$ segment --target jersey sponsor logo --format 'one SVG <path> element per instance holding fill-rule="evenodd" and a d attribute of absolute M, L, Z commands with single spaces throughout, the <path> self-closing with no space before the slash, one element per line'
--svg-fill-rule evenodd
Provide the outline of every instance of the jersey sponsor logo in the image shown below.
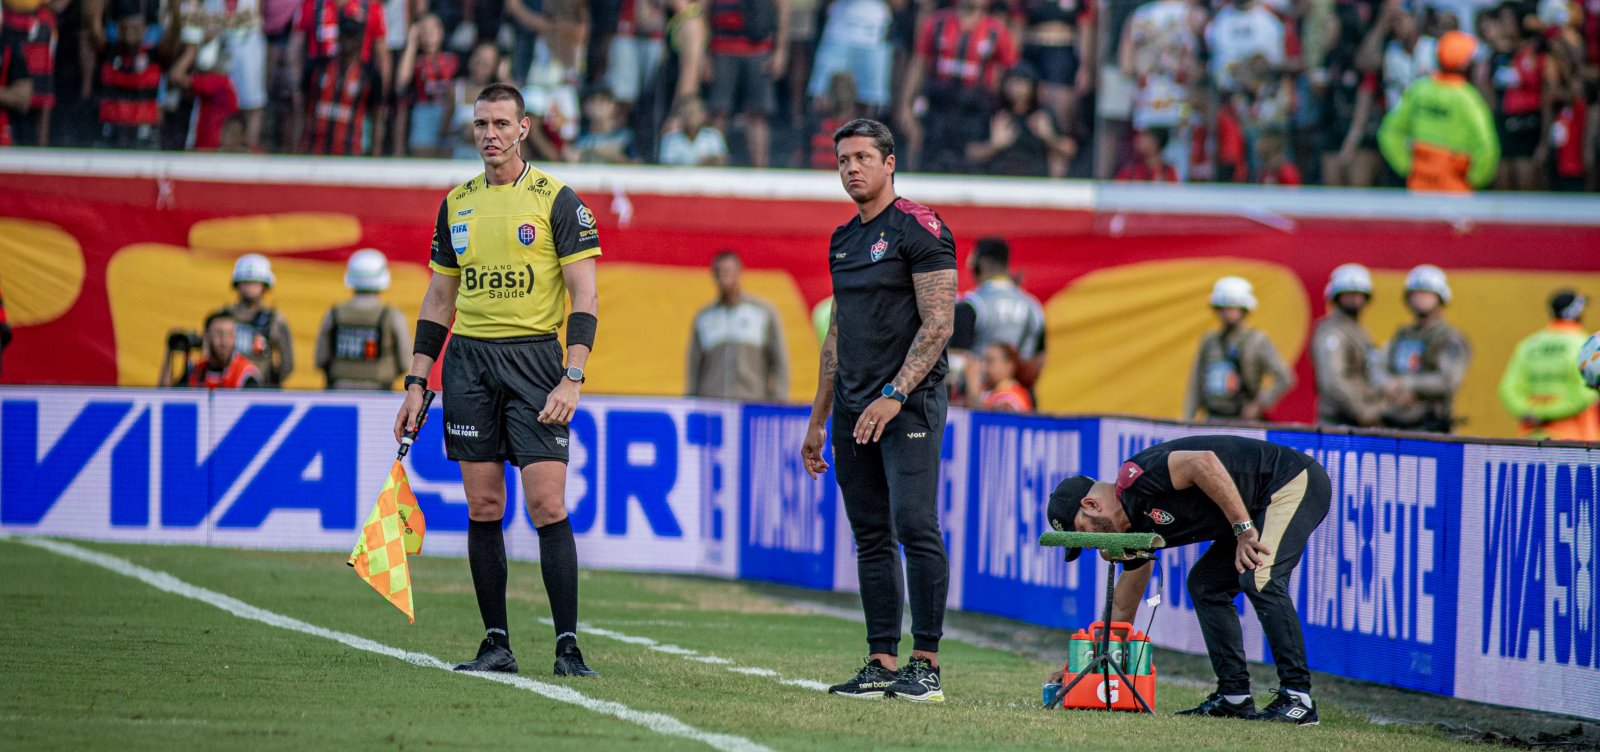
<path fill-rule="evenodd" d="M 468 245 L 469 232 L 467 223 L 453 223 L 450 228 L 450 240 L 452 248 L 458 255 L 466 252 Z"/>
<path fill-rule="evenodd" d="M 549 184 L 549 179 L 545 177 L 541 177 L 529 184 L 529 190 L 543 197 L 547 197 L 550 195 Z"/>
<path fill-rule="evenodd" d="M 1168 525 L 1174 522 L 1175 519 L 1173 515 L 1161 509 L 1152 509 L 1147 514 L 1157 525 Z"/>
<path fill-rule="evenodd" d="M 882 259 L 887 251 L 888 245 L 881 232 L 880 237 L 870 248 L 870 256 L 872 261 L 876 262 Z"/>
<path fill-rule="evenodd" d="M 530 246 L 534 243 L 537 236 L 536 229 L 534 225 L 530 223 L 524 223 L 517 229 L 517 238 L 520 243 L 525 246 Z"/>
<path fill-rule="evenodd" d="M 472 425 L 452 423 L 446 423 L 446 432 L 451 435 L 469 438 L 475 438 L 479 436 L 479 431 L 477 427 Z"/>
<path fill-rule="evenodd" d="M 471 216 L 473 212 L 473 208 L 467 208 L 456 211 L 457 217 L 467 217 Z"/>
<path fill-rule="evenodd" d="M 461 283 L 463 289 L 468 292 L 486 291 L 489 298 L 518 298 L 533 294 L 535 280 L 534 271 L 532 265 L 525 265 L 521 270 L 508 265 L 494 265 L 479 269 L 470 265 L 462 270 Z"/>
<path fill-rule="evenodd" d="M 586 206 L 581 206 L 577 209 L 576 213 L 579 224 L 583 227 L 592 229 L 596 227 L 596 220 L 591 210 Z"/>

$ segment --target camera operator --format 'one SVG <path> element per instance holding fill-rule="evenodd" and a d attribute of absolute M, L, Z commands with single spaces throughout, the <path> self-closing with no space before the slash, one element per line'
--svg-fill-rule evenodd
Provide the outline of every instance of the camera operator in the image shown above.
<path fill-rule="evenodd" d="M 248 358 L 236 352 L 234 347 L 238 324 L 230 314 L 216 313 L 206 319 L 204 338 L 192 332 L 175 331 L 169 334 L 167 349 L 158 380 L 158 386 L 204 387 L 210 389 L 253 388 L 263 386 L 261 374 Z M 184 370 L 174 380 L 172 370 L 172 356 L 176 353 L 184 359 Z M 191 357 L 190 353 L 197 349 L 201 351 L 199 356 Z"/>

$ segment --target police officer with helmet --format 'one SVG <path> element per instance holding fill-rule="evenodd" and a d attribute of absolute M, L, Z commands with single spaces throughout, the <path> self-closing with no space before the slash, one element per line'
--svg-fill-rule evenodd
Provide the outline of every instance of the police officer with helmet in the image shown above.
<path fill-rule="evenodd" d="M 352 297 L 332 307 L 322 321 L 315 350 L 316 366 L 325 373 L 328 389 L 351 390 L 391 390 L 397 379 L 407 371 L 412 344 L 405 315 L 398 309 L 384 303 L 378 295 L 389 287 L 391 278 L 386 257 L 380 250 L 365 248 L 355 252 L 348 261 L 344 284 L 353 291 Z"/>
<path fill-rule="evenodd" d="M 1470 357 L 1470 348 L 1464 334 L 1444 320 L 1443 313 L 1452 296 L 1445 273 L 1439 267 L 1425 264 L 1412 268 L 1405 280 L 1405 302 L 1416 318 L 1412 323 L 1401 326 L 1386 347 L 1383 360 L 1388 375 L 1385 391 L 1389 404 L 1382 417 L 1385 427 L 1447 433 L 1454 427 L 1453 400 L 1462 383 Z"/>
<path fill-rule="evenodd" d="M 1194 420 L 1202 408 L 1210 419 L 1260 420 L 1295 383 L 1295 377 L 1264 332 L 1246 325 L 1245 320 L 1257 304 L 1251 283 L 1242 277 L 1228 276 L 1216 280 L 1209 301 L 1222 327 L 1209 332 L 1202 339 L 1188 384 L 1183 413 L 1185 420 Z M 1263 380 L 1271 376 L 1271 385 L 1263 391 Z"/>
<path fill-rule="evenodd" d="M 269 260 L 260 254 L 247 254 L 237 259 L 232 272 L 232 283 L 238 295 L 237 302 L 218 311 L 230 316 L 237 322 L 235 350 L 251 361 L 264 377 L 268 386 L 279 387 L 285 382 L 294 369 L 293 344 L 286 320 L 276 310 L 265 305 L 264 297 L 275 281 Z"/>
<path fill-rule="evenodd" d="M 1370 337 L 1359 323 L 1359 316 L 1370 300 L 1372 289 L 1371 274 L 1365 266 L 1351 263 L 1339 266 L 1333 272 L 1325 289 L 1328 313 L 1317 322 L 1312 339 L 1312 357 L 1316 379 L 1318 422 L 1324 424 L 1373 427 L 1379 425 L 1384 409 L 1384 398 L 1374 379 L 1378 363 L 1376 349 Z"/>

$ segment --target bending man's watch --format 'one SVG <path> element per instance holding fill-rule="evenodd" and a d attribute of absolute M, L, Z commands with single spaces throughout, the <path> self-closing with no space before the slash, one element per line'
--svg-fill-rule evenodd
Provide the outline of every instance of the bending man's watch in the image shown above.
<path fill-rule="evenodd" d="M 881 393 L 883 397 L 893 399 L 899 402 L 903 405 L 908 399 L 908 395 L 898 390 L 892 382 L 884 385 Z"/>
<path fill-rule="evenodd" d="M 568 366 L 565 370 L 564 375 L 566 379 L 576 382 L 581 383 L 585 382 L 585 374 L 584 369 L 574 366 Z"/>
<path fill-rule="evenodd" d="M 1232 531 L 1235 537 L 1242 535 L 1250 530 L 1254 529 L 1253 522 L 1247 519 L 1243 521 L 1234 523 L 1232 525 Z"/>

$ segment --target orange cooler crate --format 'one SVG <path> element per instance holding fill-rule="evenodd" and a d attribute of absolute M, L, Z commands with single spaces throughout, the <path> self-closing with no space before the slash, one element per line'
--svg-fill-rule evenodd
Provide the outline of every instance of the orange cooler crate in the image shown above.
<path fill-rule="evenodd" d="M 1112 622 L 1110 633 L 1110 649 L 1112 658 L 1128 676 L 1137 692 L 1153 710 L 1156 703 L 1156 672 L 1148 637 L 1126 622 Z M 1118 675 L 1112 670 L 1108 679 L 1098 670 L 1083 678 L 1064 698 L 1061 705 L 1062 709 L 1107 709 L 1107 684 L 1113 710 L 1143 712 L 1142 708 Z M 1065 667 L 1064 684 L 1068 683 L 1096 657 L 1104 622 L 1096 621 L 1086 630 L 1077 631 L 1070 636 L 1068 662 Z"/>

